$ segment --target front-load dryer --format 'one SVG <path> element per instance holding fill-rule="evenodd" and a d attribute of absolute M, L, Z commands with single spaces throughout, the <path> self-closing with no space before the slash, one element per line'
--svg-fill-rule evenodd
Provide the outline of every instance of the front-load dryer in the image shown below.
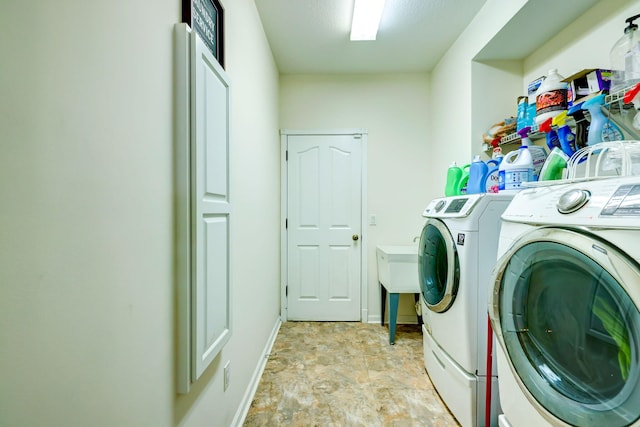
<path fill-rule="evenodd" d="M 501 406 L 500 425 L 518 427 L 569 426 L 599 426 L 616 427 L 640 425 L 640 230 L 640 177 L 628 177 L 568 183 L 522 190 L 504 213 L 497 263 L 490 280 L 489 312 L 498 345 L 496 349 Z"/>
<path fill-rule="evenodd" d="M 424 356 L 425 367 L 436 389 L 457 420 L 465 427 L 485 425 L 485 394 L 487 374 L 486 358 L 488 319 L 486 306 L 488 291 L 489 276 L 496 260 L 501 215 L 513 198 L 513 194 L 473 194 L 432 200 L 422 214 L 426 219 L 421 235 L 418 254 L 419 279 L 422 295 L 422 311 L 429 314 L 423 324 Z M 497 425 L 498 400 L 497 395 L 497 382 L 494 370 L 491 381 L 491 426 Z"/>

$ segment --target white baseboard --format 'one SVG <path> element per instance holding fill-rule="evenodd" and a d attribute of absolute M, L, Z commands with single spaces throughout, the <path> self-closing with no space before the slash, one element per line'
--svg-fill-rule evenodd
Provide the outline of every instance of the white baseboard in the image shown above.
<path fill-rule="evenodd" d="M 275 341 L 282 322 L 279 316 L 263 351 L 263 355 L 258 362 L 242 400 L 231 424 L 234 427 L 240 427 L 243 425 L 258 387 L 270 353 Z"/>

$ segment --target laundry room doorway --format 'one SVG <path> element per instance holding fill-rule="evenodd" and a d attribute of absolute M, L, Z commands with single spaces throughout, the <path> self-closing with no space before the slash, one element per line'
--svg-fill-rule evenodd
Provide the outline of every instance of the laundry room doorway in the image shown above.
<path fill-rule="evenodd" d="M 282 320 L 313 321 L 359 321 L 366 318 L 366 238 L 364 225 L 366 154 L 367 131 L 359 129 L 346 131 L 281 131 L 282 174 L 281 305 Z"/>

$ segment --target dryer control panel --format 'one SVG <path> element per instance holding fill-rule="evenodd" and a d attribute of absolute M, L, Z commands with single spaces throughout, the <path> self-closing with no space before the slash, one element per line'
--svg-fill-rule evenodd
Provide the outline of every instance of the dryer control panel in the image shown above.
<path fill-rule="evenodd" d="M 472 211 L 479 205 L 481 200 L 502 200 L 509 201 L 513 198 L 513 194 L 479 193 L 481 194 L 471 194 L 439 198 L 432 200 L 423 212 L 423 217 L 442 218 L 463 218 L 469 216 Z"/>
<path fill-rule="evenodd" d="M 636 176 L 579 182 L 562 183 L 545 187 L 532 188 L 520 191 L 515 197 L 502 216 L 503 221 L 541 225 L 550 225 L 599 227 L 640 230 L 640 177 Z"/>
<path fill-rule="evenodd" d="M 623 216 L 640 216 L 640 185 L 636 184 L 629 184 L 627 185 L 623 185 L 618 188 L 602 210 L 600 215 Z"/>
<path fill-rule="evenodd" d="M 475 195 L 456 196 L 436 199 L 432 200 L 424 211 L 422 216 L 429 217 L 464 217 L 469 215 L 477 201 L 481 198 L 482 194 L 473 194 Z"/>

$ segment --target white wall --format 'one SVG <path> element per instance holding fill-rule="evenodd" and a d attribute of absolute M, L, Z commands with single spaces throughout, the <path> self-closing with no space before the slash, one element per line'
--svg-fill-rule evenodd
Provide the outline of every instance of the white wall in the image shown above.
<path fill-rule="evenodd" d="M 427 102 L 430 92 L 427 74 L 396 74 L 392 75 L 282 75 L 280 79 L 280 127 L 290 129 L 327 130 L 362 128 L 368 129 L 368 200 L 367 213 L 376 215 L 377 226 L 368 226 L 367 252 L 368 256 L 368 298 L 369 320 L 375 321 L 380 319 L 380 299 L 377 279 L 375 249 L 378 244 L 411 244 L 414 237 L 419 235 L 423 224 L 422 210 L 437 191 L 428 178 L 428 171 L 432 166 L 428 136 L 431 111 Z M 411 295 L 403 295 L 398 320 L 415 322 L 415 312 Z"/>
<path fill-rule="evenodd" d="M 172 25 L 179 19 L 179 3 L 159 0 L 151 9 L 142 1 L 88 2 L 78 1 L 26 3 L 12 0 L 4 2 L 1 16 L 3 65 L 0 80 L 2 96 L 0 174 L 0 285 L 0 425 L 15 426 L 48 425 L 170 425 L 173 404 L 172 377 L 172 173 Z"/>
<path fill-rule="evenodd" d="M 233 419 L 279 313 L 279 161 L 277 73 L 252 0 L 225 1 L 227 24 L 227 69 L 234 87 L 232 97 L 234 223 L 232 229 L 233 335 L 226 348 L 186 397 L 174 393 L 173 168 L 173 24 L 180 21 L 180 0 L 88 2 L 72 0 L 60 2 L 26 2 L 7 0 L 0 15 L 2 65 L 0 73 L 0 371 L 0 426 L 119 426 L 226 425 Z M 220 369 L 230 359 L 232 368 L 231 387 L 223 393 Z"/>
<path fill-rule="evenodd" d="M 592 8 L 565 28 L 524 60 L 524 85 L 540 76 L 547 75 L 549 68 L 557 68 L 560 74 L 567 77 L 584 69 L 595 68 L 610 69 L 610 51 L 614 44 L 623 34 L 626 18 L 640 13 L 640 0 L 602 0 Z"/>
<path fill-rule="evenodd" d="M 453 160 L 460 164 L 470 163 L 474 154 L 480 154 L 482 142 L 482 132 L 472 130 L 473 117 L 479 111 L 472 107 L 473 83 L 472 74 L 473 58 L 496 34 L 522 6 L 527 0 L 487 0 L 484 6 L 465 30 L 458 38 L 432 72 L 432 91 L 430 99 L 433 125 L 430 139 L 436 142 L 430 152 L 433 161 L 429 179 L 439 188 L 444 188 L 447 169 Z M 503 119 L 502 114 L 498 114 L 480 129 L 486 129 L 491 125 Z M 488 98 L 481 108 L 491 111 L 495 103 L 493 99 Z M 513 69 L 513 63 L 506 68 Z M 479 113 L 486 116 L 486 111 Z"/>

